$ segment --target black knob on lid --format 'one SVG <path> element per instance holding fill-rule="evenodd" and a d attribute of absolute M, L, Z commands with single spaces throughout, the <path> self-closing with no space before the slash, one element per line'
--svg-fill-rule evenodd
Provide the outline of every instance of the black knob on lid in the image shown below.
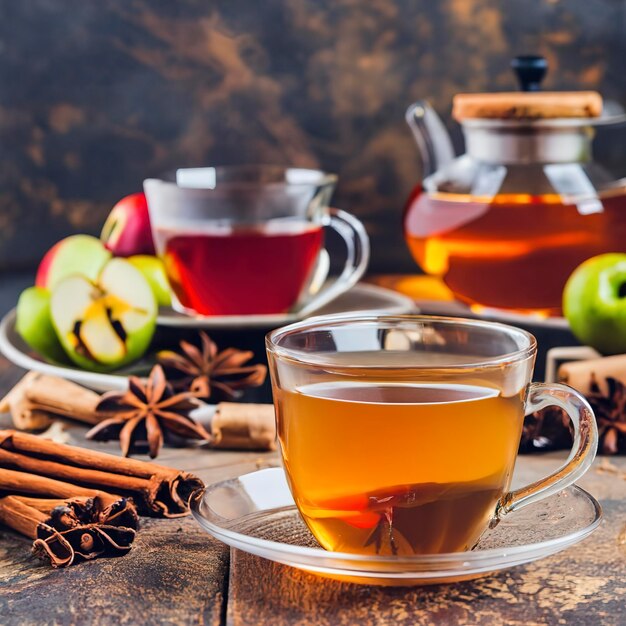
<path fill-rule="evenodd" d="M 536 91 L 540 90 L 540 84 L 546 74 L 548 67 L 547 61 L 544 57 L 535 55 L 521 55 L 512 59 L 511 66 L 515 73 L 518 79 L 521 91 Z"/>

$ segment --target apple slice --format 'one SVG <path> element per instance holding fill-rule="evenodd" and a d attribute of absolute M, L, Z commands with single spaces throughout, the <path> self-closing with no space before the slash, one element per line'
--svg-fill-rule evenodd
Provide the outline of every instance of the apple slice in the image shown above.
<path fill-rule="evenodd" d="M 156 325 L 157 305 L 151 288 L 141 272 L 124 259 L 115 258 L 106 263 L 95 283 L 80 275 L 71 276 L 61 281 L 53 291 L 50 305 L 52 321 L 62 346 L 71 360 L 82 368 L 103 371 L 117 368 L 142 356 L 149 345 Z"/>
<path fill-rule="evenodd" d="M 113 319 L 109 315 L 105 301 L 108 297 L 104 296 L 99 298 L 89 306 L 84 319 L 78 328 L 78 343 L 82 344 L 91 357 L 102 363 L 115 366 L 124 360 L 127 354 L 126 342 L 113 326 Z"/>

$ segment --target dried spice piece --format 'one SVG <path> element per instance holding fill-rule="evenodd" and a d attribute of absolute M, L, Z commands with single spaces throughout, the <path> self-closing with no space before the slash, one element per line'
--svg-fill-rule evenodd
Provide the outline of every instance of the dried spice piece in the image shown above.
<path fill-rule="evenodd" d="M 110 557 L 121 556 L 130 550 L 138 528 L 138 516 L 132 504 L 124 498 L 111 497 L 107 494 L 102 494 L 90 499 L 78 498 L 58 503 L 50 509 L 50 518 L 37 527 L 37 538 L 33 544 L 33 552 L 41 558 L 49 560 L 53 567 L 60 567 L 100 557 Z M 35 499 L 23 499 L 27 505 L 36 506 Z"/>
<path fill-rule="evenodd" d="M 61 416 L 84 422 L 92 425 L 98 423 L 102 418 L 96 415 L 96 407 L 100 399 L 99 394 L 70 381 L 57 377 L 30 371 L 12 388 L 4 398 L 0 399 L 0 412 L 10 412 L 14 423 L 17 428 L 24 430 L 38 430 L 48 427 L 53 421 L 55 416 Z"/>
<path fill-rule="evenodd" d="M 546 451 L 566 449 L 570 449 L 573 441 L 573 433 L 571 423 L 567 413 L 557 406 L 550 406 L 525 417 L 519 450 L 523 453 L 538 451 Z"/>
<path fill-rule="evenodd" d="M 600 449 L 603 454 L 612 455 L 620 453 L 626 453 L 626 386 L 618 380 L 612 377 L 605 377 L 608 393 L 604 395 L 594 373 L 592 373 L 589 391 L 587 398 L 594 412 L 597 421 L 600 444 Z"/>
<path fill-rule="evenodd" d="M 626 453 L 626 386 L 618 380 L 609 376 L 605 378 L 607 393 L 603 393 L 595 373 L 591 372 L 586 398 L 594 412 L 598 428 L 599 442 L 599 450 L 601 454 L 612 455 Z M 550 406 L 526 417 L 519 451 L 525 452 L 567 449 L 571 448 L 573 437 L 572 427 L 567 413 L 558 407 Z"/>
<path fill-rule="evenodd" d="M 125 457 L 136 448 L 138 442 L 147 440 L 150 458 L 157 457 L 164 440 L 164 432 L 170 431 L 183 438 L 210 440 L 210 434 L 190 417 L 189 413 L 198 406 L 191 392 L 176 393 L 168 382 L 161 366 L 156 364 L 145 382 L 134 376 L 129 377 L 129 389 L 125 392 L 110 392 L 102 396 L 96 410 L 112 416 L 105 419 L 85 434 L 88 439 L 107 441 L 118 437 Z"/>
<path fill-rule="evenodd" d="M 217 405 L 216 411 L 211 421 L 211 447 L 216 448 L 245 450 L 276 450 L 276 426 L 274 406 L 270 404 L 255 404 L 222 402 Z"/>
<path fill-rule="evenodd" d="M 219 352 L 217 345 L 202 330 L 199 334 L 201 344 L 200 348 L 186 341 L 180 341 L 180 353 L 168 350 L 157 353 L 157 361 L 163 366 L 175 389 L 191 391 L 196 397 L 207 400 L 213 396 L 214 392 L 219 392 L 226 398 L 235 398 L 241 395 L 243 389 L 262 385 L 267 375 L 267 368 L 264 364 L 244 365 L 255 355 L 250 351 L 242 351 L 231 347 Z"/>
<path fill-rule="evenodd" d="M 94 558 L 120 556 L 128 552 L 133 542 L 138 524 L 136 507 L 144 514 L 178 518 L 189 513 L 188 503 L 192 493 L 204 486 L 196 476 L 167 467 L 57 443 L 32 435 L 9 430 L 0 432 L 0 498 L 0 522 L 33 539 L 33 552 L 55 567 L 63 567 Z"/>
<path fill-rule="evenodd" d="M 370 535 L 364 544 L 365 547 L 374 545 L 377 554 L 386 554 L 397 555 L 399 550 L 396 540 L 396 535 L 393 524 L 393 507 L 389 507 L 383 511 L 378 522 Z"/>
<path fill-rule="evenodd" d="M 11 494 L 27 494 L 47 497 L 64 498 L 78 496 L 93 497 L 95 489 L 131 497 L 140 514 L 171 518 L 180 517 L 189 514 L 188 502 L 192 493 L 203 487 L 202 481 L 192 474 L 157 464 L 53 442 L 40 437 L 12 430 L 0 431 L 0 491 Z"/>
<path fill-rule="evenodd" d="M 97 493 L 92 497 L 79 497 L 58 500 L 26 497 L 11 495 L 0 498 L 0 522 L 33 539 L 33 552 L 54 567 L 65 567 L 82 561 L 102 557 L 120 556 L 130 551 L 138 526 L 138 516 L 133 506 L 128 500 L 103 493 Z"/>

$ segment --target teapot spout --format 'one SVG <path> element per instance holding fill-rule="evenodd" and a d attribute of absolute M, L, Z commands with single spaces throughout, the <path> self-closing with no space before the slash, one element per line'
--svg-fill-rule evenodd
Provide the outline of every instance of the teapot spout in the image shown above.
<path fill-rule="evenodd" d="M 425 101 L 418 101 L 408 107 L 405 116 L 406 120 L 412 131 L 420 153 L 423 169 L 423 179 L 433 174 L 455 158 L 455 152 L 448 132 L 439 116 L 431 106 Z"/>

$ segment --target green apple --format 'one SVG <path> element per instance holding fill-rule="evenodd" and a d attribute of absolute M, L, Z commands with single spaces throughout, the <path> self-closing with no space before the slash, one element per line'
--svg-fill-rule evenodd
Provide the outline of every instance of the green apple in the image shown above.
<path fill-rule="evenodd" d="M 106 371 L 118 368 L 142 356 L 150 344 L 156 325 L 157 305 L 152 289 L 140 271 L 124 259 L 113 258 L 104 267 L 94 282 L 79 273 L 65 278 L 53 289 L 50 304 L 51 318 L 62 346 L 71 360 L 82 368 L 97 371 Z"/>
<path fill-rule="evenodd" d="M 45 288 L 52 289 L 62 280 L 68 276 L 75 274 L 81 274 L 91 280 L 95 280 L 104 266 L 112 256 L 99 239 L 88 235 L 73 235 L 58 242 L 45 254 L 39 265 L 35 282 L 36 286 Z"/>
<path fill-rule="evenodd" d="M 58 362 L 67 362 L 67 357 L 58 339 L 51 320 L 50 309 L 50 292 L 44 288 L 33 286 L 23 291 L 19 297 L 16 312 L 16 330 L 28 345 L 47 359 Z"/>
<path fill-rule="evenodd" d="M 158 306 L 171 306 L 171 290 L 162 260 L 156 256 L 148 255 L 135 255 L 126 259 L 133 265 L 140 270 L 150 285 L 157 301 Z"/>
<path fill-rule="evenodd" d="M 608 253 L 591 258 L 584 262 L 572 273 L 565 286 L 563 297 L 563 310 L 573 333 L 583 343 L 589 345 L 606 355 L 626 352 L 626 253 Z"/>

